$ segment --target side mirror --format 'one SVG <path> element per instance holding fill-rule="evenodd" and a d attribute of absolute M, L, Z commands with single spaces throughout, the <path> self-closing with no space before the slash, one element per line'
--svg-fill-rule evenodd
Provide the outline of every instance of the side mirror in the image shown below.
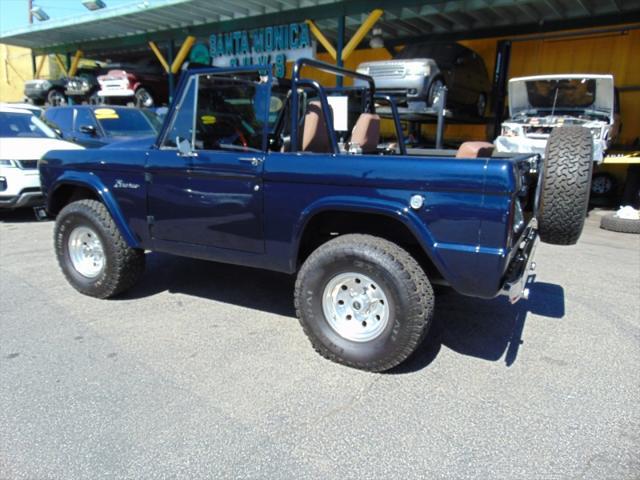
<path fill-rule="evenodd" d="M 96 136 L 97 132 L 95 126 L 89 125 L 83 125 L 79 127 L 79 131 L 86 134 L 94 136 Z"/>

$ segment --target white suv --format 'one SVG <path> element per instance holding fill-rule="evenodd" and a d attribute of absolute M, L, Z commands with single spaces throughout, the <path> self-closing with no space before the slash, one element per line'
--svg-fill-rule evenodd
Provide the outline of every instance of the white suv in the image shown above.
<path fill-rule="evenodd" d="M 81 146 L 58 139 L 55 133 L 43 122 L 27 110 L 4 106 L 0 106 L 0 209 L 25 207 L 37 205 L 42 203 L 42 198 L 38 166 L 38 160 L 46 153 L 51 150 L 60 150 L 83 149 Z"/>

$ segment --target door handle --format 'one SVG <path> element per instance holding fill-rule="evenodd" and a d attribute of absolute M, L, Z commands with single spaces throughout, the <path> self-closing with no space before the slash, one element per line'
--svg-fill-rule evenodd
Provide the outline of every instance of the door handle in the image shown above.
<path fill-rule="evenodd" d="M 263 159 L 258 157 L 239 157 L 238 160 L 243 163 L 249 163 L 253 166 L 256 166 L 260 165 L 263 161 Z"/>

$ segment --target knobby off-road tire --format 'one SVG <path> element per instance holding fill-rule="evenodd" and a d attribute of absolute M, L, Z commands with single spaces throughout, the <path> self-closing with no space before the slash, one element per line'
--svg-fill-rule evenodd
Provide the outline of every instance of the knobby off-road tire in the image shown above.
<path fill-rule="evenodd" d="M 298 318 L 314 349 L 327 359 L 355 368 L 377 372 L 389 370 L 407 359 L 422 342 L 432 321 L 434 302 L 433 288 L 423 270 L 412 256 L 394 243 L 371 235 L 349 234 L 334 239 L 322 245 L 309 256 L 300 269 L 295 286 L 295 305 Z"/>
<path fill-rule="evenodd" d="M 81 200 L 70 203 L 57 216 L 54 232 L 54 244 L 59 265 L 70 284 L 81 293 L 98 298 L 110 298 L 132 287 L 138 280 L 144 271 L 145 261 L 144 251 L 129 247 L 121 235 L 111 216 L 103 204 L 94 200 Z"/>
<path fill-rule="evenodd" d="M 593 140 L 588 129 L 580 127 L 559 127 L 551 132 L 546 148 L 542 176 L 541 193 L 538 216 L 540 237 L 543 242 L 559 245 L 574 245 L 578 240 L 583 228 L 588 206 L 593 166 Z"/>
<path fill-rule="evenodd" d="M 600 227 L 607 230 L 623 233 L 627 233 L 640 234 L 640 220 L 629 219 L 619 218 L 611 214 L 607 214 L 601 218 Z"/>

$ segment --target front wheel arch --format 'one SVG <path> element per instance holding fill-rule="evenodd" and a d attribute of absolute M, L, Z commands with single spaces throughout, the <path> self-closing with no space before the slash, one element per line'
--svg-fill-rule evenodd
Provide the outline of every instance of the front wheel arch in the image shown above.
<path fill-rule="evenodd" d="M 110 192 L 104 185 L 100 184 L 96 185 L 87 183 L 79 179 L 68 179 L 61 181 L 53 187 L 47 195 L 47 211 L 50 215 L 55 217 L 63 208 L 73 200 L 81 200 L 85 199 L 96 200 L 104 204 L 115 223 L 122 236 L 130 248 L 140 248 L 140 241 L 129 227 L 117 203 Z"/>

